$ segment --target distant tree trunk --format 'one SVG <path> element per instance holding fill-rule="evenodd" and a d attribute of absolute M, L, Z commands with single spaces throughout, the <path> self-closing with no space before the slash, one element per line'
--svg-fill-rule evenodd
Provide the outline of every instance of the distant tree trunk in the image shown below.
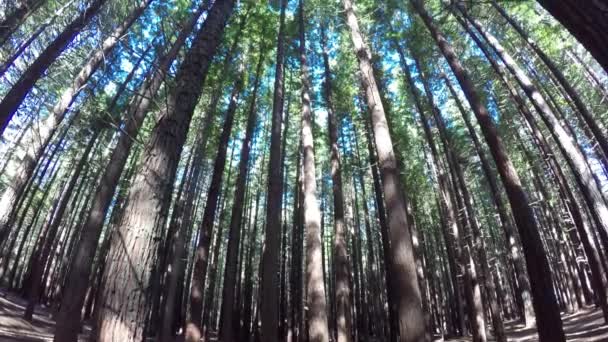
<path fill-rule="evenodd" d="M 530 284 L 526 274 L 525 264 L 520 254 L 519 240 L 517 233 L 512 225 L 505 205 L 500 196 L 497 181 L 490 167 L 490 164 L 485 155 L 478 137 L 473 127 L 468 113 L 464 108 L 447 75 L 442 76 L 462 116 L 478 156 L 485 176 L 488 183 L 493 200 L 498 212 L 501 224 L 505 233 L 505 239 L 507 247 L 514 265 L 516 276 L 518 281 L 519 295 L 523 304 L 523 314 L 524 322 L 527 326 L 532 324 L 534 319 L 533 314 L 534 314 L 530 294 Z"/>
<path fill-rule="evenodd" d="M 253 91 L 252 91 L 245 134 L 240 153 L 239 169 L 235 186 L 229 231 L 229 236 L 226 255 L 226 266 L 224 276 L 224 283 L 222 293 L 222 302 L 220 324 L 220 333 L 219 337 L 222 342 L 233 342 L 238 335 L 236 334 L 235 319 L 234 314 L 236 310 L 235 305 L 237 266 L 239 251 L 241 243 L 241 231 L 247 176 L 252 140 L 257 119 L 257 112 L 256 99 L 264 64 L 265 52 L 260 50 L 260 54 L 256 72 Z"/>
<path fill-rule="evenodd" d="M 400 341 L 414 341 L 423 340 L 425 333 L 424 316 L 422 312 L 421 296 L 417 278 L 416 267 L 408 225 L 405 201 L 401 194 L 401 187 L 391 138 L 389 133 L 384 109 L 373 72 L 370 55 L 363 41 L 351 0 L 342 0 L 355 51 L 358 60 L 367 103 L 371 116 L 384 195 L 387 206 L 387 214 L 390 242 L 390 253 L 391 279 L 399 290 L 394 293 L 398 316 Z"/>
<path fill-rule="evenodd" d="M 45 3 L 46 0 L 16 0 L 16 5 L 14 10 L 6 15 L 6 16 L 0 23 L 0 47 L 4 44 L 13 32 L 17 30 L 22 23 L 34 12 Z"/>
<path fill-rule="evenodd" d="M 278 310 L 279 306 L 277 292 L 279 287 L 278 280 L 281 219 L 282 197 L 283 184 L 281 174 L 281 130 L 284 95 L 283 90 L 284 66 L 285 14 L 288 0 L 281 0 L 281 4 L 277 45 L 275 76 L 271 125 L 270 150 L 268 173 L 268 193 L 266 209 L 266 224 L 264 246 L 262 257 L 262 264 L 260 296 L 261 340 L 265 342 L 272 342 L 278 340 L 279 326 Z"/>
<path fill-rule="evenodd" d="M 311 88 L 307 63 L 304 16 L 304 1 L 300 0 L 299 15 L 299 46 L 302 87 L 301 98 L 302 104 L 301 127 L 303 175 L 303 211 L 306 246 L 306 285 L 308 313 L 307 321 L 308 325 L 308 340 L 315 342 L 329 342 L 329 335 L 327 317 L 327 308 L 323 273 L 322 244 L 320 233 L 321 216 L 316 195 L 316 178 L 314 148 L 314 141 L 312 127 L 311 99 L 310 94 Z"/>
<path fill-rule="evenodd" d="M 119 341 L 138 341 L 143 339 L 145 321 L 148 314 L 145 289 L 148 285 L 155 246 L 154 236 L 159 233 L 159 228 L 165 223 L 170 201 L 171 191 L 178 163 L 194 109 L 197 103 L 212 60 L 221 41 L 224 29 L 235 5 L 235 0 L 217 0 L 210 10 L 207 19 L 194 39 L 191 47 L 177 72 L 175 89 L 169 95 L 166 111 L 154 128 L 141 158 L 143 162 L 133 182 L 120 223 L 113 238 L 104 272 L 103 291 L 97 338 L 100 342 Z"/>
<path fill-rule="evenodd" d="M 31 271 L 28 282 L 28 303 L 25 310 L 24 317 L 26 320 L 31 321 L 35 306 L 39 299 L 42 285 L 44 287 L 43 278 L 44 266 L 47 262 L 50 256 L 54 241 L 66 210 L 73 191 L 79 179 L 80 175 L 99 136 L 101 131 L 97 126 L 89 140 L 83 153 L 75 167 L 69 181 L 63 190 L 56 208 L 51 216 L 49 221 L 45 222 L 45 239 L 42 243 L 42 246 L 37 247 L 31 259 Z"/>
<path fill-rule="evenodd" d="M 115 29 L 109 37 L 104 40 L 100 49 L 94 52 L 74 79 L 69 87 L 63 92 L 59 101 L 54 107 L 51 113 L 40 126 L 37 132 L 30 132 L 28 139 L 24 144 L 27 148 L 26 156 L 20 163 L 17 175 L 11 182 L 10 186 L 4 191 L 0 200 L 0 241 L 4 240 L 4 236 L 12 223 L 11 212 L 22 193 L 27 182 L 30 178 L 38 161 L 53 135 L 63 120 L 70 106 L 82 88 L 116 45 L 122 36 L 149 5 L 152 0 L 145 0 L 140 2 L 134 11 Z M 57 57 L 60 51 L 49 53 L 49 49 L 58 47 L 51 45 L 45 50 L 7 94 L 0 104 L 0 119 L 4 120 L 0 129 L 1 135 L 8 122 L 38 78 L 42 75 L 50 63 L 45 58 Z M 79 31 L 84 21 L 88 21 L 94 14 L 105 0 L 95 0 L 83 14 L 68 26 L 67 31 L 76 30 L 71 37 L 59 47 L 63 49 Z M 55 40 L 54 45 L 59 40 L 66 31 Z M 22 92 L 21 96 L 16 92 Z"/>
<path fill-rule="evenodd" d="M 518 226 L 525 254 L 532 287 L 533 301 L 537 319 L 538 329 L 541 341 L 565 341 L 559 310 L 551 282 L 551 274 L 547 257 L 542 242 L 539 228 L 537 224 L 531 207 L 516 170 L 507 154 L 506 149 L 486 108 L 483 104 L 467 72 L 461 64 L 452 47 L 437 28 L 428 12 L 424 9 L 423 4 L 420 0 L 410 0 L 415 10 L 420 16 L 457 78 L 476 116 L 488 145 L 496 163 L 498 171 L 505 187 L 511 206 L 513 215 Z"/>
<path fill-rule="evenodd" d="M 239 76 L 234 85 L 230 98 L 230 102 L 224 117 L 224 122 L 218 145 L 218 150 L 215 158 L 213 171 L 209 188 L 207 194 L 206 203 L 202 221 L 200 228 L 200 233 L 195 255 L 192 279 L 192 287 L 190 291 L 190 298 L 191 316 L 187 323 L 187 341 L 198 341 L 199 337 L 201 333 L 199 329 L 201 325 L 208 326 L 209 322 L 203 322 L 202 317 L 203 301 L 204 299 L 203 294 L 206 274 L 209 261 L 209 249 L 211 241 L 211 236 L 214 225 L 226 161 L 228 143 L 231 133 L 240 94 L 244 84 L 244 68 L 242 63 L 238 70 Z"/>
<path fill-rule="evenodd" d="M 400 60 L 400 64 L 410 91 L 414 98 L 414 102 L 419 115 L 420 114 L 423 131 L 431 152 L 431 172 L 437 180 L 440 203 L 440 215 L 447 220 L 441 226 L 445 242 L 450 270 L 450 274 L 454 292 L 454 300 L 457 308 L 458 316 L 458 328 L 461 335 L 465 335 L 466 331 L 464 316 L 464 304 L 460 294 L 460 288 L 458 280 L 458 274 L 461 267 L 460 263 L 462 259 L 458 239 L 459 234 L 453 206 L 449 193 L 449 185 L 447 181 L 444 168 L 439 164 L 441 160 L 432 133 L 422 102 L 422 97 L 416 87 L 409 68 L 406 61 L 404 52 L 401 46 L 394 40 L 393 44 L 397 50 Z"/>
<path fill-rule="evenodd" d="M 352 319 L 351 314 L 350 291 L 349 279 L 350 267 L 347 248 L 346 233 L 347 229 L 345 225 L 344 212 L 344 198 L 342 186 L 342 173 L 338 141 L 338 125 L 333 103 L 332 76 L 329 61 L 329 56 L 327 44 L 326 29 L 323 25 L 321 29 L 321 38 L 324 73 L 324 93 L 328 115 L 329 144 L 331 151 L 330 160 L 331 168 L 333 199 L 334 225 L 334 256 L 335 288 L 336 316 L 337 342 L 351 342 Z M 368 237 L 368 242 L 372 240 Z"/>
<path fill-rule="evenodd" d="M 594 57 L 602 66 L 607 73 L 608 71 L 608 41 L 603 33 L 608 32 L 608 17 L 606 13 L 606 4 L 604 0 L 582 3 L 575 0 L 537 0 L 540 4 L 572 34 Z"/>
<path fill-rule="evenodd" d="M 19 79 L 11 88 L 0 103 L 0 135 L 3 133 L 12 117 L 17 111 L 22 102 L 38 80 L 45 72 L 48 68 L 61 54 L 64 50 L 90 21 L 97 13 L 106 0 L 94 0 L 84 9 L 82 13 L 63 29 L 63 30 L 41 53 L 22 75 Z M 117 42 L 124 31 L 130 24 L 124 27 L 124 24 L 119 27 L 124 30 L 115 34 L 108 38 Z M 85 83 L 90 75 L 86 75 L 83 79 L 81 84 L 69 89 L 72 93 L 76 93 L 80 86 Z M 100 55 L 98 64 L 101 62 L 108 51 L 104 51 L 96 54 L 93 56 Z M 67 108 L 72 101 L 63 95 L 60 103 L 64 103 L 64 97 L 69 103 L 61 104 Z M 93 67 L 90 71 L 94 71 L 97 68 Z"/>
<path fill-rule="evenodd" d="M 70 293 L 70 296 L 63 296 L 59 312 L 57 316 L 57 326 L 54 338 L 56 342 L 71 341 L 76 341 L 80 325 L 81 309 L 85 299 L 88 281 L 91 273 L 91 267 L 102 230 L 104 221 L 120 179 L 123 170 L 138 132 L 148 112 L 154 96 L 160 87 L 170 66 L 192 30 L 198 18 L 202 13 L 202 9 L 199 9 L 184 26 L 170 50 L 160 59 L 158 69 L 152 71 L 138 92 L 131 101 L 126 111 L 126 121 L 115 148 L 105 169 L 95 193 L 88 215 L 82 227 L 82 232 L 77 245 L 70 272 L 67 278 L 64 293 Z"/>

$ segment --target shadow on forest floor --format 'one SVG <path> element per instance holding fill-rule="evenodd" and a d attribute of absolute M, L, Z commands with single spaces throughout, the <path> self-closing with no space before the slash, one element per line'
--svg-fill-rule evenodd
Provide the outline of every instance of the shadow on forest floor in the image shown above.
<path fill-rule="evenodd" d="M 602 313 L 600 309 L 590 308 L 584 309 L 572 314 L 562 314 L 562 318 L 568 341 L 585 342 L 593 342 L 608 341 L 608 325 L 604 324 Z M 526 328 L 523 324 L 511 321 L 505 324 L 505 328 L 507 333 L 508 341 L 519 342 L 532 342 L 539 341 L 535 327 Z M 469 338 L 460 338 L 458 339 L 447 339 L 444 341 L 457 342 L 467 342 L 472 340 Z M 434 341 L 441 341 L 441 339 L 437 339 Z M 494 341 L 490 337 L 489 341 Z"/>
<path fill-rule="evenodd" d="M 49 308 L 38 306 L 36 309 L 33 322 L 26 321 L 22 317 L 26 303 L 24 299 L 10 293 L 0 291 L 0 342 L 19 342 L 52 341 L 54 329 L 54 322 Z M 562 315 L 568 341 L 591 342 L 608 341 L 608 325 L 604 325 L 601 309 L 585 309 L 572 314 Z M 529 342 L 538 341 L 535 328 L 527 328 L 516 322 L 507 322 L 505 326 L 509 341 L 518 342 Z M 90 327 L 85 327 L 86 333 L 78 339 L 82 341 L 88 341 L 87 336 L 90 332 Z M 471 338 L 449 339 L 444 341 L 457 342 L 469 342 Z M 434 341 L 442 341 L 438 339 Z"/>
<path fill-rule="evenodd" d="M 26 301 L 15 294 L 0 291 L 0 342 L 22 342 L 49 341 L 53 341 L 54 321 L 48 308 L 41 306 L 37 306 L 31 323 L 22 318 L 26 305 Z M 79 340 L 84 341 L 89 340 L 83 335 Z M 85 330 L 90 330 L 86 326 Z"/>

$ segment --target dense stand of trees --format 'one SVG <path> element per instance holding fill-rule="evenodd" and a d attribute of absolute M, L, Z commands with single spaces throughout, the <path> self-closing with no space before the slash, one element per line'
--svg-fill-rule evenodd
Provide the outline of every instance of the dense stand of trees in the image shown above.
<path fill-rule="evenodd" d="M 435 337 L 472 337 L 473 341 L 509 340 L 508 320 L 535 327 L 542 342 L 567 340 L 561 315 L 585 308 L 597 308 L 608 323 L 608 53 L 606 3 L 540 0 L 536 2 L 464 1 L 275 0 L 268 3 L 230 0 L 18 0 L 0 6 L 0 287 L 25 298 L 24 320 L 35 321 L 36 308 L 44 303 L 56 322 L 54 341 L 76 341 L 85 323 L 92 326 L 92 339 L 100 341 L 186 340 L 253 341 L 430 341 Z"/>

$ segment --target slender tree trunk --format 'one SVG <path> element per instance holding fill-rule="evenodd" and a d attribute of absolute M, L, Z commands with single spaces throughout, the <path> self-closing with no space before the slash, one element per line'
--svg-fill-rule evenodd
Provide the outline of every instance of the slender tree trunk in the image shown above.
<path fill-rule="evenodd" d="M 268 172 L 268 193 L 266 211 L 266 225 L 264 247 L 262 255 L 261 295 L 261 342 L 273 342 L 278 339 L 279 327 L 278 309 L 279 305 L 276 292 L 279 287 L 278 281 L 280 238 L 281 223 L 282 193 L 283 185 L 281 174 L 281 128 L 284 96 L 283 91 L 284 57 L 285 15 L 287 0 L 281 0 L 281 9 L 277 43 L 276 65 L 271 123 L 270 152 Z"/>
<path fill-rule="evenodd" d="M 81 309 L 85 299 L 87 286 L 91 271 L 91 264 L 95 256 L 95 252 L 107 213 L 135 139 L 153 101 L 152 100 L 160 87 L 171 64 L 192 30 L 198 18 L 202 14 L 203 8 L 199 9 L 185 25 L 171 48 L 161 59 L 157 70 L 152 70 L 150 74 L 138 93 L 132 99 L 127 110 L 126 121 L 117 143 L 98 185 L 88 215 L 82 227 L 82 233 L 77 243 L 75 255 L 66 283 L 65 293 L 70 293 L 70 296 L 63 296 L 60 310 L 57 319 L 57 326 L 54 339 L 56 342 L 75 341 L 80 327 Z"/>
<path fill-rule="evenodd" d="M 342 173 L 338 141 L 338 127 L 336 115 L 334 111 L 333 99 L 332 78 L 329 60 L 329 54 L 327 45 L 326 28 L 322 26 L 321 41 L 323 51 L 324 83 L 324 93 L 328 115 L 329 144 L 331 151 L 330 160 L 332 181 L 334 224 L 334 240 L 333 245 L 334 249 L 335 295 L 336 314 L 335 316 L 338 342 L 350 342 L 352 325 L 349 278 L 350 268 L 347 247 L 346 235 L 347 229 L 345 225 L 344 212 L 344 198 L 342 186 Z M 367 241 L 372 241 L 369 237 Z"/>
<path fill-rule="evenodd" d="M 208 256 L 212 231 L 214 224 L 226 160 L 228 141 L 230 137 L 240 94 L 244 83 L 244 70 L 241 65 L 239 71 L 240 75 L 234 85 L 229 106 L 225 115 L 223 129 L 218 144 L 219 147 L 217 153 L 210 185 L 207 194 L 207 198 L 203 218 L 200 229 L 199 239 L 195 255 L 193 274 L 192 276 L 193 280 L 190 296 L 191 317 L 187 324 L 187 337 L 189 341 L 198 341 L 200 334 L 199 328 L 201 324 L 208 325 L 208 322 L 203 322 L 201 317 L 203 306 L 203 290 L 208 264 Z"/>
<path fill-rule="evenodd" d="M 351 0 L 342 0 L 355 51 L 358 60 L 367 103 L 371 116 L 385 201 L 387 205 L 387 214 L 390 242 L 390 255 L 391 276 L 396 288 L 401 289 L 394 294 L 398 316 L 400 341 L 420 341 L 424 339 L 425 331 L 424 316 L 422 312 L 421 296 L 416 273 L 416 264 L 412 248 L 405 203 L 401 193 L 399 177 L 392 142 L 388 129 L 386 117 L 372 68 L 370 55 L 363 41 Z"/>
<path fill-rule="evenodd" d="M 304 16 L 304 1 L 300 0 L 299 15 L 299 46 L 302 87 L 301 98 L 302 103 L 301 126 L 303 177 L 303 210 L 306 245 L 306 285 L 308 313 L 308 340 L 315 342 L 329 342 L 329 335 L 327 317 L 327 308 L 323 273 L 322 244 L 320 233 L 321 216 L 316 195 L 316 178 L 314 148 L 314 141 L 312 129 L 312 116 L 310 90 L 311 88 L 307 63 Z"/>
<path fill-rule="evenodd" d="M 178 163 L 194 109 L 197 103 L 212 60 L 221 41 L 224 29 L 235 5 L 235 0 L 219 0 L 214 3 L 205 22 L 196 36 L 189 51 L 177 72 L 175 89 L 169 96 L 166 111 L 154 128 L 149 141 L 141 158 L 144 162 L 133 182 L 122 218 L 113 239 L 104 273 L 102 303 L 97 334 L 97 338 L 100 342 L 113 341 L 138 341 L 142 339 L 147 315 L 146 293 L 145 289 L 148 285 L 155 247 L 154 236 L 165 223 L 170 200 L 172 186 Z"/>
<path fill-rule="evenodd" d="M 256 99 L 264 64 L 265 52 L 260 50 L 260 54 L 255 77 L 254 86 L 251 97 L 245 134 L 240 153 L 239 170 L 235 186 L 229 231 L 229 236 L 227 248 L 226 265 L 224 276 L 224 282 L 222 296 L 222 302 L 220 324 L 220 340 L 224 342 L 233 342 L 236 336 L 235 319 L 234 314 L 236 311 L 235 302 L 237 267 L 238 258 L 241 241 L 240 235 L 241 231 L 247 174 L 252 140 L 257 119 L 257 112 Z"/>
<path fill-rule="evenodd" d="M 437 28 L 420 0 L 412 0 L 411 2 L 443 54 L 457 78 L 476 116 L 496 164 L 511 205 L 513 215 L 517 224 L 522 241 L 532 287 L 533 303 L 536 313 L 538 329 L 541 341 L 565 341 L 559 310 L 551 282 L 551 274 L 547 257 L 542 242 L 539 228 L 537 224 L 531 207 L 516 170 L 507 154 L 506 149 L 486 108 L 483 104 L 467 72 L 461 64 L 453 49 Z"/>
<path fill-rule="evenodd" d="M 462 104 L 449 79 L 446 75 L 442 75 L 444 80 L 461 113 L 470 136 L 474 144 L 476 152 L 480 159 L 481 166 L 489 186 L 491 195 L 498 212 L 501 224 L 505 233 L 505 240 L 514 265 L 518 283 L 519 293 L 523 306 L 523 317 L 526 325 L 531 325 L 534 319 L 534 314 L 530 294 L 530 285 L 526 273 L 524 261 L 521 257 L 517 233 L 512 225 L 504 203 L 501 198 L 496 179 L 490 167 L 489 162 L 485 156 L 478 137 L 472 125 L 469 115 Z"/>

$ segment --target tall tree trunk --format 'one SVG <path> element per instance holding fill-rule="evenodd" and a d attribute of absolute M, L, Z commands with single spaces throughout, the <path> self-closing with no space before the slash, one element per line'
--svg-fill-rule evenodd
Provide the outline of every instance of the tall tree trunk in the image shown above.
<path fill-rule="evenodd" d="M 452 47 L 439 31 L 420 0 L 410 0 L 415 10 L 420 16 L 457 78 L 467 98 L 476 117 L 495 161 L 510 202 L 513 215 L 517 224 L 522 241 L 532 287 L 533 303 L 535 309 L 539 334 L 541 341 L 565 341 L 559 310 L 551 282 L 551 274 L 547 256 L 542 243 L 540 232 L 531 207 L 516 170 L 508 155 L 505 147 L 489 114 L 472 82 L 468 73 L 461 64 Z"/>
<path fill-rule="evenodd" d="M 301 91 L 302 111 L 301 127 L 303 175 L 303 211 L 306 246 L 306 286 L 308 313 L 307 321 L 308 325 L 308 339 L 313 342 L 329 342 L 329 337 L 327 314 L 327 308 L 323 273 L 322 244 L 320 233 L 321 216 L 316 195 L 316 178 L 314 148 L 314 141 L 312 129 L 311 88 L 307 63 L 304 16 L 304 0 L 300 0 L 299 15 L 299 47 L 302 89 Z"/>
<path fill-rule="evenodd" d="M 256 100 L 263 69 L 265 56 L 265 51 L 260 50 L 260 54 L 255 76 L 254 87 L 251 96 L 244 141 L 243 139 L 240 153 L 239 170 L 235 186 L 229 230 L 229 236 L 227 248 L 226 263 L 224 274 L 224 283 L 222 293 L 222 302 L 220 324 L 220 340 L 224 342 L 233 342 L 236 336 L 235 319 L 234 314 L 236 310 L 235 305 L 237 266 L 239 251 L 241 243 L 241 234 L 244 202 L 245 198 L 247 176 L 252 140 L 257 119 L 257 112 Z"/>
<path fill-rule="evenodd" d="M 165 222 L 170 201 L 171 191 L 178 163 L 194 109 L 197 103 L 212 60 L 220 43 L 228 19 L 231 15 L 235 4 L 235 0 L 217 0 L 210 10 L 207 19 L 196 36 L 176 76 L 176 86 L 169 96 L 165 115 L 161 117 L 154 129 L 141 158 L 144 162 L 141 166 L 129 193 L 124 213 L 113 239 L 104 272 L 103 291 L 97 338 L 100 342 L 113 341 L 138 341 L 143 339 L 145 320 L 147 316 L 146 294 L 155 247 L 154 237 Z"/>
<path fill-rule="evenodd" d="M 278 32 L 274 89 L 271 123 L 270 152 L 268 172 L 268 193 L 266 209 L 266 224 L 264 246 L 262 257 L 261 294 L 261 306 L 260 310 L 261 326 L 261 341 L 266 342 L 273 342 L 278 339 L 279 327 L 278 309 L 279 305 L 276 292 L 279 287 L 278 281 L 281 220 L 282 197 L 283 183 L 281 175 L 281 128 L 284 97 L 283 90 L 284 66 L 285 14 L 288 0 L 281 0 L 279 26 Z"/>
<path fill-rule="evenodd" d="M 398 316 L 400 341 L 414 341 L 423 340 L 425 333 L 425 329 L 420 290 L 418 284 L 415 259 L 413 253 L 405 202 L 401 192 L 401 187 L 391 138 L 389 133 L 384 109 L 373 72 L 370 55 L 363 41 L 351 0 L 343 0 L 347 23 L 350 31 L 361 74 L 361 78 L 365 92 L 366 100 L 371 116 L 384 195 L 387 206 L 387 214 L 390 242 L 390 254 L 391 277 L 394 284 L 399 290 L 394 294 Z"/>
<path fill-rule="evenodd" d="M 53 62 L 58 58 L 65 49 L 98 12 L 106 0 L 94 0 L 84 9 L 82 13 L 63 29 L 61 33 L 46 47 L 12 87 L 0 103 L 0 135 L 4 132 L 9 122 L 27 95 Z M 87 80 L 90 75 L 80 75 L 84 72 L 92 73 L 96 68 L 93 63 L 89 63 L 91 70 L 83 70 L 75 80 L 75 82 L 83 82 L 79 85 L 76 84 L 64 93 L 61 98 L 60 106 L 65 106 L 62 112 L 68 107 L 72 100 L 65 95 L 69 91 L 69 97 L 74 95 Z M 130 25 L 129 22 L 126 26 L 123 24 L 118 28 L 124 31 L 116 32 L 108 39 L 115 41 L 111 44 L 114 45 Z M 100 51 L 94 54 L 99 60 L 97 64 L 101 63 L 108 51 Z M 61 115 L 55 113 L 59 112 L 54 110 L 55 115 Z M 133 21 L 138 17 L 135 17 L 131 19 Z M 103 49 L 106 45 L 104 40 Z M 151 1 L 147 0 L 146 4 Z"/>
<path fill-rule="evenodd" d="M 82 88 L 116 45 L 122 36 L 149 5 L 152 0 L 143 0 L 129 16 L 104 41 L 101 48 L 93 53 L 71 84 L 63 93 L 59 101 L 54 107 L 51 113 L 40 126 L 36 132 L 31 131 L 25 145 L 27 149 L 26 155 L 20 163 L 17 175 L 11 182 L 10 186 L 4 191 L 0 200 L 0 241 L 4 240 L 4 236 L 12 223 L 11 212 L 23 192 L 25 185 L 30 178 L 38 161 L 53 135 L 63 120 L 70 106 Z M 57 48 L 54 44 L 68 31 L 75 30 L 74 35 L 61 45 L 63 49 L 79 31 L 83 27 L 82 24 L 91 18 L 105 0 L 95 0 L 85 12 L 71 24 L 66 29 L 46 51 L 42 53 L 21 78 L 12 88 L 0 104 L 0 120 L 4 120 L 0 129 L 1 134 L 21 102 L 33 86 L 39 76 L 43 74 L 50 63 L 45 58 L 51 59 L 52 52 L 48 52 L 52 47 Z M 57 51 L 55 57 L 61 52 Z M 17 93 L 21 91 L 21 96 Z"/>
<path fill-rule="evenodd" d="M 333 244 L 334 250 L 335 294 L 336 316 L 337 342 L 350 342 L 352 325 L 349 276 L 350 270 L 346 237 L 347 228 L 345 224 L 344 213 L 344 198 L 342 186 L 342 172 L 338 142 L 338 125 L 333 103 L 332 77 L 329 60 L 329 55 L 327 43 L 326 29 L 323 25 L 321 35 L 324 75 L 324 93 L 328 115 L 329 146 L 331 150 L 330 160 L 332 181 L 334 224 L 334 240 Z M 371 241 L 370 236 L 367 241 Z"/>
<path fill-rule="evenodd" d="M 59 201 L 53 215 L 43 228 L 46 232 L 46 237 L 41 246 L 37 247 L 31 259 L 31 271 L 28 282 L 28 302 L 24 314 L 26 320 L 31 321 L 35 306 L 39 299 L 41 291 L 41 287 L 44 286 L 43 279 L 44 266 L 48 261 L 55 238 L 74 188 L 85 165 L 101 131 L 97 128 L 94 128 L 94 134 L 90 137 L 82 156 L 76 165 L 68 183 L 63 190 Z"/>
<path fill-rule="evenodd" d="M 80 327 L 81 309 L 85 299 L 88 282 L 91 274 L 91 267 L 102 230 L 104 221 L 123 170 L 138 132 L 147 114 L 154 97 L 160 87 L 171 64 L 194 27 L 198 18 L 202 14 L 203 8 L 199 8 L 184 26 L 170 50 L 162 57 L 157 70 L 152 70 L 148 78 L 128 106 L 125 125 L 97 187 L 88 215 L 82 227 L 82 232 L 76 247 L 75 257 L 66 281 L 65 293 L 70 293 L 70 296 L 63 296 L 57 320 L 57 326 L 54 339 L 56 342 L 75 341 Z"/>
<path fill-rule="evenodd" d="M 606 13 L 606 5 L 604 1 L 590 2 L 582 3 L 576 0 L 538 0 L 538 2 L 574 36 L 594 57 L 608 73 L 608 41 L 604 33 L 608 31 L 608 16 Z"/>

